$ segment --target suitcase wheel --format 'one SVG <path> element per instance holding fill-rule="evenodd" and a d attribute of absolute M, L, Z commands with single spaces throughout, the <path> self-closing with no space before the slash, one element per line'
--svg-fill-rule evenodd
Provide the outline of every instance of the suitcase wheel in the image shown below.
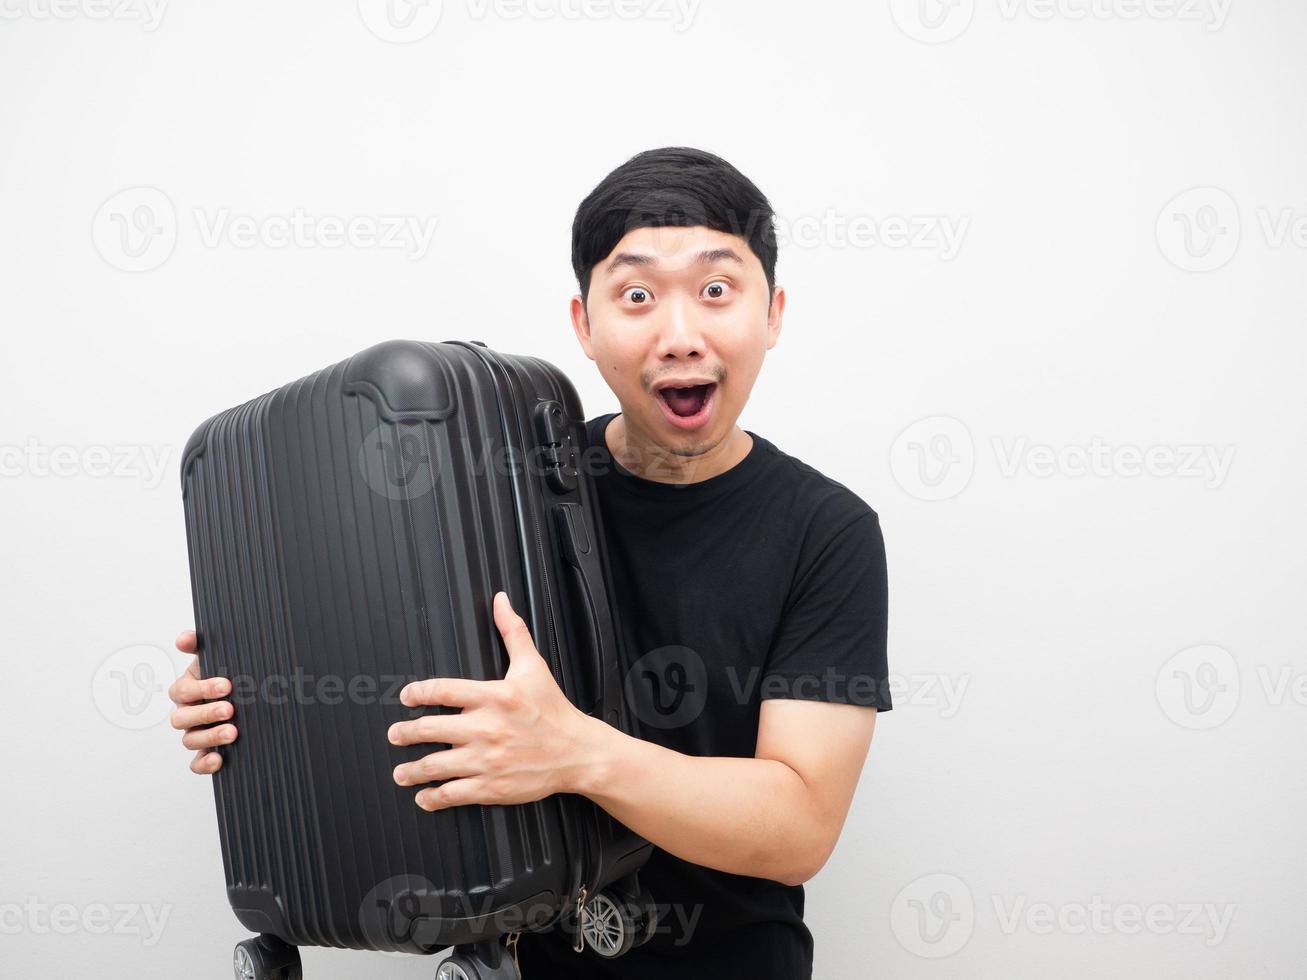
<path fill-rule="evenodd" d="M 636 945 L 645 941 L 652 936 L 656 918 L 636 904 L 604 888 L 586 904 L 582 918 L 582 933 L 585 943 L 597 955 L 605 959 L 617 958 L 627 953 Z"/>
<path fill-rule="evenodd" d="M 511 957 L 502 956 L 498 967 L 493 967 L 478 957 L 461 953 L 456 953 L 440 963 L 435 980 L 520 980 L 520 975 Z"/>
<path fill-rule="evenodd" d="M 638 907 L 637 921 L 641 927 L 638 932 L 635 942 L 635 946 L 640 946 L 652 939 L 656 932 L 659 921 L 659 912 L 655 904 L 651 901 L 647 901 Z"/>
<path fill-rule="evenodd" d="M 237 944 L 233 953 L 234 980 L 302 980 L 302 968 L 298 949 L 273 936 L 263 934 L 257 938 L 243 941 Z"/>

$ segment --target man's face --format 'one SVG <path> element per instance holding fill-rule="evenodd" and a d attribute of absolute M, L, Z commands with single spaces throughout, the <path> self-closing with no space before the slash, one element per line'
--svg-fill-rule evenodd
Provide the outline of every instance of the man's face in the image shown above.
<path fill-rule="evenodd" d="M 574 328 L 587 356 L 594 360 L 619 401 L 629 431 L 679 456 L 695 456 L 710 450 L 731 433 L 751 391 L 767 350 L 773 348 L 779 335 L 785 296 L 778 287 L 769 311 L 769 289 L 762 266 L 744 238 L 704 227 L 665 227 L 633 229 L 593 270 L 586 304 L 575 296 L 571 305 Z"/>

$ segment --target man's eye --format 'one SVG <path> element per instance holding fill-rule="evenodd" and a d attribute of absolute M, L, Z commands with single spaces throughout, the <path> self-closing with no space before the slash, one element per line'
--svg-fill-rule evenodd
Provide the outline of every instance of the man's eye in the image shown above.
<path fill-rule="evenodd" d="M 703 292 L 706 297 L 712 299 L 724 298 L 729 285 L 721 281 L 715 281 L 710 283 L 705 287 Z"/>
<path fill-rule="evenodd" d="M 652 298 L 648 290 L 643 287 L 635 286 L 637 287 L 630 287 L 622 293 L 626 299 L 632 303 L 640 305 L 647 303 Z"/>

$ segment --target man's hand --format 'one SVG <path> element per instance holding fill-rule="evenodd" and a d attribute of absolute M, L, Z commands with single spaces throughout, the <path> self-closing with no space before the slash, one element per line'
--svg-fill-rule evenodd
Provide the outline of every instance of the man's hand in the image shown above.
<path fill-rule="evenodd" d="M 219 677 L 204 679 L 199 678 L 198 656 L 170 688 L 169 697 L 177 707 L 170 717 L 173 728 L 183 731 L 182 742 L 185 747 L 197 751 L 190 763 L 191 770 L 198 774 L 212 774 L 222 766 L 222 756 L 211 749 L 234 741 L 238 735 L 235 724 L 214 724 L 230 719 L 235 711 L 230 701 L 203 702 L 208 699 L 223 697 L 231 692 L 230 680 Z M 197 654 L 197 640 L 194 630 L 185 630 L 177 637 L 176 646 L 181 653 Z"/>
<path fill-rule="evenodd" d="M 535 801 L 555 793 L 576 791 L 590 744 L 612 728 L 580 711 L 565 696 L 537 649 L 523 619 L 513 610 L 507 595 L 500 591 L 493 599 L 494 620 L 506 644 L 510 665 L 504 680 L 480 681 L 457 678 L 438 678 L 410 683 L 400 694 L 405 706 L 442 705 L 462 708 L 461 713 L 431 714 L 391 726 L 388 739 L 394 744 L 444 743 L 452 746 L 395 768 L 394 781 L 404 787 L 439 781 L 443 785 L 421 789 L 416 795 L 417 804 L 428 811 L 466 804 L 515 804 Z"/>

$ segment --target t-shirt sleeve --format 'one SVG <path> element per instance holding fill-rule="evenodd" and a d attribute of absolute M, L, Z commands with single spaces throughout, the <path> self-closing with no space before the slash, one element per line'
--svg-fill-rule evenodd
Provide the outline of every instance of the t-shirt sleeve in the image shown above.
<path fill-rule="evenodd" d="M 810 550 L 811 556 L 797 572 L 763 674 L 760 697 L 850 703 L 891 711 L 886 645 L 888 592 L 885 550 L 878 514 L 869 509 L 829 534 L 818 538 Z"/>

